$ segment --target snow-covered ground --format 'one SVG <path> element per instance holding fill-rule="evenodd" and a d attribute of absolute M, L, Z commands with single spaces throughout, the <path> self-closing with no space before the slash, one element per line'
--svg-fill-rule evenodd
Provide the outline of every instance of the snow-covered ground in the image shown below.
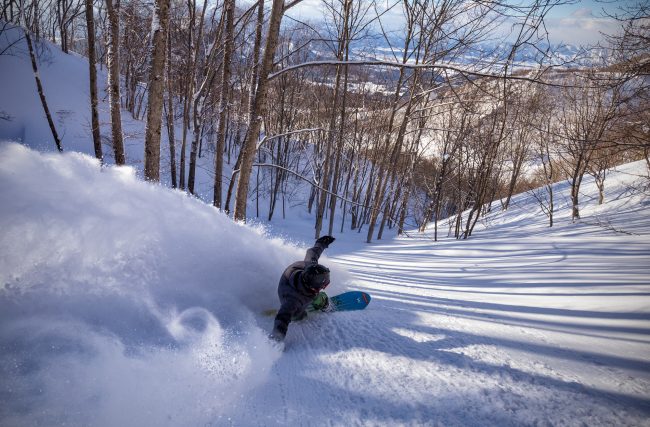
<path fill-rule="evenodd" d="M 322 261 L 333 267 L 332 294 L 347 289 L 363 289 L 374 296 L 369 308 L 361 312 L 318 314 L 290 326 L 283 354 L 265 339 L 273 320 L 261 312 L 277 306 L 275 287 L 285 265 L 301 257 L 312 232 L 309 221 L 285 224 L 281 233 L 294 236 L 298 246 L 272 236 L 277 231 L 236 224 L 210 206 L 178 192 L 139 181 L 131 168 L 100 168 L 95 160 L 82 154 L 43 154 L 14 143 L 1 143 L 0 156 L 0 424 L 4 426 L 45 425 L 171 425 L 481 425 L 650 425 L 650 214 L 645 164 L 622 166 L 607 179 L 607 204 L 595 206 L 595 188 L 589 180 L 584 186 L 583 221 L 571 224 L 566 206 L 561 206 L 553 230 L 528 195 L 520 195 L 507 213 L 495 212 L 470 240 L 443 239 L 436 243 L 418 233 L 366 246 L 357 232 L 340 234 Z M 567 198 L 567 188 L 557 185 L 558 200 Z"/>

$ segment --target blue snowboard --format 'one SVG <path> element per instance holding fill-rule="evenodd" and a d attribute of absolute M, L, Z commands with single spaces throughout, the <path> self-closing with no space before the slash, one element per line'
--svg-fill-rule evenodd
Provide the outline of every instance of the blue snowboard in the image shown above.
<path fill-rule="evenodd" d="M 333 311 L 348 311 L 365 309 L 369 303 L 371 299 L 370 295 L 364 292 L 358 291 L 349 291 L 329 298 L 329 306 L 320 311 L 330 312 Z M 312 306 L 308 306 L 307 311 L 317 311 Z"/>
<path fill-rule="evenodd" d="M 307 312 L 314 312 L 319 311 L 326 312 L 343 311 L 362 310 L 368 305 L 371 299 L 370 295 L 364 292 L 358 291 L 350 291 L 335 296 L 329 297 L 329 304 L 325 309 L 319 310 L 310 305 L 306 309 Z M 279 310 L 276 309 L 270 309 L 262 312 L 263 315 L 268 316 L 275 316 Z"/>

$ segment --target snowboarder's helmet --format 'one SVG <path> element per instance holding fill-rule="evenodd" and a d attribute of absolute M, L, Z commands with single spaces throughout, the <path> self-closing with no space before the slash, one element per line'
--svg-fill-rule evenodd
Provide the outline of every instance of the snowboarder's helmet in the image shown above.
<path fill-rule="evenodd" d="M 318 264 L 314 264 L 307 266 L 303 272 L 302 277 L 303 282 L 306 286 L 314 291 L 318 291 L 325 288 L 330 282 L 330 270 L 326 267 L 322 265 Z"/>

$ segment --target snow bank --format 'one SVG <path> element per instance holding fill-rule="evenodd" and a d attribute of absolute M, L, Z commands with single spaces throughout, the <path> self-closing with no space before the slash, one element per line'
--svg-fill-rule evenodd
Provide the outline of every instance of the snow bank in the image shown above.
<path fill-rule="evenodd" d="M 256 313 L 277 305 L 276 285 L 284 266 L 303 257 L 305 251 L 280 240 L 266 240 L 262 230 L 236 224 L 213 208 L 184 194 L 139 181 L 130 167 L 101 168 L 95 159 L 78 153 L 40 154 L 18 144 L 2 143 L 0 151 L 0 321 L 0 425 L 50 425 L 69 422 L 75 425 L 201 425 L 225 415 L 244 394 L 266 380 L 270 367 L 278 356 L 265 338 L 273 319 L 260 321 Z"/>

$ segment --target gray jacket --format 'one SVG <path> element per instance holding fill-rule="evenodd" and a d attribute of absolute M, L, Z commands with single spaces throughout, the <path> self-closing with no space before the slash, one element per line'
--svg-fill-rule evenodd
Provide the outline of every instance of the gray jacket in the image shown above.
<path fill-rule="evenodd" d="M 306 316 L 306 308 L 318 294 L 305 286 L 302 281 L 302 275 L 306 266 L 313 264 L 317 264 L 320 256 L 326 247 L 318 242 L 312 248 L 308 249 L 304 261 L 295 262 L 285 269 L 280 279 L 278 287 L 278 295 L 280 300 L 281 306 L 275 319 L 274 326 L 273 335 L 279 338 L 284 338 L 287 332 L 288 326 L 292 319 L 300 319 Z"/>

